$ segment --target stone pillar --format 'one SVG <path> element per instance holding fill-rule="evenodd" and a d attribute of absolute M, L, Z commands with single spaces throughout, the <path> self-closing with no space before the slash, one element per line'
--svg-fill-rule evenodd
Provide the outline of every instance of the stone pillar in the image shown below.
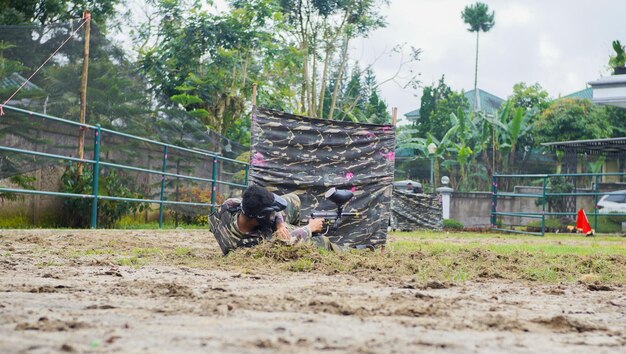
<path fill-rule="evenodd" d="M 453 191 L 453 189 L 449 187 L 440 187 L 436 189 L 436 191 L 441 194 L 442 200 L 442 215 L 443 219 L 450 219 L 451 198 L 451 194 Z"/>

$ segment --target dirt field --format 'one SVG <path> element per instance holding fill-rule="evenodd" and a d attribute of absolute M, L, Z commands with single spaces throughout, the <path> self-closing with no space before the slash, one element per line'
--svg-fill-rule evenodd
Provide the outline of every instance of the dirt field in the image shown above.
<path fill-rule="evenodd" d="M 53 352 L 138 353 L 180 352 L 225 353 L 465 353 L 472 352 L 626 353 L 626 288 L 620 284 L 594 287 L 580 283 L 553 284 L 492 278 L 460 282 L 417 282 L 411 277 L 386 277 L 380 270 L 370 269 L 349 273 L 293 272 L 224 262 L 210 233 L 197 230 L 152 231 L 0 230 L 0 353 L 49 353 Z"/>

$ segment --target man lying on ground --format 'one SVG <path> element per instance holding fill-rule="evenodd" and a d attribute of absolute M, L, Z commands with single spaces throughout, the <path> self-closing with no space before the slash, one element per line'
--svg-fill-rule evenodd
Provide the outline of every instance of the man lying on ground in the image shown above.
<path fill-rule="evenodd" d="M 222 251 L 225 255 L 229 252 L 240 247 L 253 247 L 264 241 L 273 241 L 278 240 L 291 244 L 310 242 L 323 249 L 337 251 L 341 250 L 340 246 L 333 244 L 326 236 L 316 236 L 312 234 L 323 230 L 323 219 L 309 219 L 308 225 L 298 227 L 300 215 L 301 202 L 298 196 L 293 193 L 282 196 L 276 195 L 257 185 L 251 185 L 243 194 L 242 198 L 232 198 L 225 201 L 217 212 L 209 217 L 210 227 Z"/>

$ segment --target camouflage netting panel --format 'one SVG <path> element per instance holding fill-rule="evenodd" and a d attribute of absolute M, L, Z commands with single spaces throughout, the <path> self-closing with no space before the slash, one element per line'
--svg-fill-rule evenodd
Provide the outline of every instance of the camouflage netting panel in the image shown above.
<path fill-rule="evenodd" d="M 392 214 L 391 219 L 391 227 L 395 230 L 409 231 L 423 229 L 442 229 L 442 207 L 440 195 L 422 194 L 417 194 L 399 190 L 394 190 L 391 205 Z"/>
<path fill-rule="evenodd" d="M 388 223 L 394 168 L 395 129 L 391 126 L 364 124 L 309 118 L 266 109 L 260 109 L 252 116 L 252 134 L 250 182 L 264 186 L 278 194 L 294 192 L 302 199 L 301 220 L 308 219 L 312 209 L 330 211 L 336 209 L 335 204 L 324 199 L 324 193 L 331 187 L 353 190 L 355 196 L 347 205 L 343 212 L 358 212 L 363 216 L 359 219 L 344 219 L 338 231 L 327 234 L 332 241 L 342 245 L 353 246 L 368 244 L 379 245 L 385 243 Z"/>

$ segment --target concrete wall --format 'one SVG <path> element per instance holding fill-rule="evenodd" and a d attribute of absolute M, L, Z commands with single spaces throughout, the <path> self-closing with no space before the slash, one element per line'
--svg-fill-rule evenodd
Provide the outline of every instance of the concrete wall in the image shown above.
<path fill-rule="evenodd" d="M 22 216 L 26 218 L 34 225 L 40 224 L 44 219 L 48 220 L 58 218 L 63 204 L 63 199 L 58 197 L 18 194 L 18 199 L 13 201 L 0 199 L 0 218 L 6 218 L 8 219 Z M 48 166 L 25 174 L 23 176 L 36 177 L 33 186 L 35 190 L 46 191 L 59 191 L 61 177 L 63 173 L 63 168 L 58 166 Z M 19 186 L 12 184 L 8 179 L 0 180 L 0 186 L 5 186 L 11 188 L 16 188 L 21 189 Z"/>
<path fill-rule="evenodd" d="M 453 192 L 451 198 L 451 204 L 450 217 L 461 222 L 466 226 L 490 226 L 491 200 L 492 196 L 490 192 L 469 192 L 465 193 L 457 192 Z"/>

